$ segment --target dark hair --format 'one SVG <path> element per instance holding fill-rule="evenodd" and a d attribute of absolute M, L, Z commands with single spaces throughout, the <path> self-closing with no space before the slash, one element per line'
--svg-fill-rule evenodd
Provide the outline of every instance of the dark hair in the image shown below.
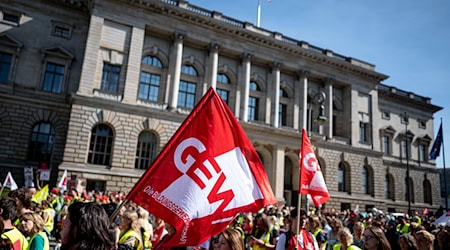
<path fill-rule="evenodd" d="M 17 213 L 17 206 L 16 201 L 14 198 L 8 197 L 0 197 L 0 209 L 2 209 L 2 213 L 1 216 L 3 220 L 11 220 L 16 217 Z"/>
<path fill-rule="evenodd" d="M 368 226 L 365 230 L 368 230 L 372 232 L 372 233 L 379 242 L 377 249 L 380 250 L 391 250 L 391 247 L 389 242 L 386 237 L 384 232 L 380 227 L 370 225 L 372 226 Z"/>
<path fill-rule="evenodd" d="M 227 229 L 225 229 L 221 234 L 224 238 L 228 244 L 231 250 L 244 250 L 244 244 L 241 233 L 238 230 L 229 228 Z"/>
<path fill-rule="evenodd" d="M 25 188 L 21 188 L 12 191 L 8 193 L 8 197 L 15 198 L 19 201 L 24 208 L 31 209 L 32 207 L 32 202 L 33 194 L 26 189 Z"/>
<path fill-rule="evenodd" d="M 92 202 L 88 203 L 76 202 L 68 207 L 68 215 L 71 223 L 68 244 L 71 246 L 63 246 L 64 250 L 67 247 L 76 246 L 80 250 L 86 250 L 90 249 L 95 250 L 110 250 L 115 248 L 115 241 L 109 230 L 109 219 L 103 207 L 99 204 Z"/>
<path fill-rule="evenodd" d="M 417 245 L 414 236 L 413 236 L 409 234 L 402 234 L 399 238 L 399 242 L 402 241 L 407 245 L 407 249 L 410 250 L 412 250 L 417 249 Z"/>

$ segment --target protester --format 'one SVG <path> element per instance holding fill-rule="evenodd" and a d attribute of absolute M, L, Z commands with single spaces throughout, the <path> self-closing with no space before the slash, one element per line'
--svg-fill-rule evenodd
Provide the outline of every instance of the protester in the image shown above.
<path fill-rule="evenodd" d="M 400 234 L 396 229 L 396 224 L 394 220 L 390 220 L 386 225 L 385 235 L 388 240 L 391 247 L 391 249 L 398 249 L 400 248 L 399 244 L 399 240 Z"/>
<path fill-rule="evenodd" d="M 129 209 L 125 211 L 121 217 L 120 227 L 121 227 L 118 244 L 121 245 L 125 245 L 130 247 L 135 250 L 143 250 L 143 242 L 141 236 L 141 229 L 140 231 L 141 226 L 139 225 L 138 216 L 137 212 Z"/>
<path fill-rule="evenodd" d="M 332 250 L 334 245 L 338 243 L 339 243 L 338 233 L 339 231 L 343 226 L 342 221 L 338 218 L 332 218 L 330 224 L 331 229 L 327 234 L 327 248 L 328 250 Z"/>
<path fill-rule="evenodd" d="M 168 234 L 168 230 L 166 230 L 164 220 L 158 217 L 154 217 L 154 222 L 153 220 L 154 227 L 153 236 L 151 242 L 153 247 L 157 246 L 158 244 L 161 240 L 163 238 Z"/>
<path fill-rule="evenodd" d="M 2 220 L 0 216 L 0 235 L 2 235 L 2 237 L 0 237 L 0 250 L 9 250 L 13 249 L 13 246 L 11 241 L 7 237 L 3 237 L 4 227 L 3 218 Z"/>
<path fill-rule="evenodd" d="M 138 215 L 138 222 L 140 226 L 141 236 L 143 241 L 144 249 L 144 250 L 148 250 L 150 249 L 152 245 L 151 240 L 153 232 L 153 226 L 150 224 L 149 219 L 149 212 L 148 212 L 144 209 L 140 207 L 136 209 L 136 211 Z"/>
<path fill-rule="evenodd" d="M 326 237 L 323 231 L 321 221 L 319 217 L 314 215 L 315 216 L 311 216 L 309 220 L 309 227 L 311 234 L 312 232 L 318 244 L 320 250 L 321 249 L 325 249 L 326 247 L 326 241 L 327 243 Z"/>
<path fill-rule="evenodd" d="M 354 223 L 353 230 L 353 245 L 354 245 L 362 249 L 364 245 L 363 237 L 364 227 L 363 223 L 360 221 L 358 221 Z"/>
<path fill-rule="evenodd" d="M 365 230 L 363 235 L 364 241 L 364 249 L 367 250 L 390 250 L 391 248 L 389 243 L 383 231 L 380 227 L 369 225 Z"/>
<path fill-rule="evenodd" d="M 231 228 L 228 228 L 223 231 L 219 236 L 218 242 L 217 246 L 218 250 L 244 250 L 244 242 L 239 231 L 236 230 Z"/>
<path fill-rule="evenodd" d="M 109 223 L 109 219 L 104 209 L 98 204 L 92 202 L 88 203 L 79 202 L 75 202 L 68 207 L 68 214 L 65 220 L 61 235 L 62 244 L 61 248 L 65 250 L 110 250 L 115 249 L 115 241 L 108 229 Z"/>
<path fill-rule="evenodd" d="M 251 235 L 249 239 L 248 244 L 254 250 L 264 250 L 271 249 L 275 247 L 274 243 L 273 245 L 275 235 L 273 234 L 274 230 L 271 228 L 266 214 L 262 213 L 259 213 L 255 218 L 255 225 L 252 231 Z"/>
<path fill-rule="evenodd" d="M 33 212 L 28 212 L 30 213 L 25 213 L 21 215 L 20 219 L 21 223 L 21 231 L 29 237 L 30 237 L 28 249 L 32 250 L 50 250 L 49 240 L 47 235 L 44 231 L 45 222 L 40 214 Z"/>
<path fill-rule="evenodd" d="M 300 250 L 319 250 L 319 247 L 313 235 L 306 230 L 307 217 L 305 210 L 300 210 L 300 220 L 298 224 L 300 228 L 299 229 L 297 237 L 296 236 L 297 228 L 297 224 L 298 210 L 294 208 L 291 212 L 288 218 L 285 218 L 285 223 L 288 231 L 280 235 L 279 239 L 276 245 L 276 250 L 291 250 L 295 249 Z"/>
<path fill-rule="evenodd" d="M 23 250 L 27 249 L 28 245 L 28 241 L 24 236 L 12 223 L 12 219 L 16 216 L 17 212 L 17 208 L 16 199 L 9 197 L 0 197 L 0 216 L 2 219 L 4 227 L 3 232 L 0 236 L 4 239 L 9 239 L 13 246 L 13 250 Z"/>
<path fill-rule="evenodd" d="M 431 234 L 431 233 L 425 230 L 420 230 L 415 233 L 415 236 L 418 250 L 433 250 L 433 245 L 435 238 L 435 236 Z"/>
<path fill-rule="evenodd" d="M 54 228 L 54 219 L 56 215 L 56 214 L 55 210 L 51 207 L 50 202 L 46 200 L 43 200 L 41 204 L 42 208 L 41 214 L 43 219 L 44 219 L 45 224 L 44 225 L 44 232 L 48 235 L 46 236 L 51 236 Z"/>
<path fill-rule="evenodd" d="M 16 227 L 20 225 L 20 216 L 25 213 L 34 211 L 35 206 L 32 201 L 33 196 L 31 192 L 30 192 L 25 188 L 21 188 L 12 191 L 8 193 L 8 196 L 15 199 L 17 206 L 17 211 L 16 216 L 12 221 L 14 225 Z"/>
<path fill-rule="evenodd" d="M 351 232 L 347 227 L 344 227 L 339 230 L 338 234 L 339 242 L 341 243 L 338 243 L 333 246 L 333 250 L 360 250 L 362 249 L 357 246 L 353 245 L 353 236 Z"/>
<path fill-rule="evenodd" d="M 440 227 L 436 233 L 436 240 L 437 246 L 439 250 L 450 249 L 450 222 L 447 222 L 446 226 L 440 226 Z"/>
<path fill-rule="evenodd" d="M 417 246 L 415 238 L 412 235 L 408 234 L 402 234 L 399 238 L 399 248 L 391 248 L 393 249 L 410 250 L 417 250 Z"/>

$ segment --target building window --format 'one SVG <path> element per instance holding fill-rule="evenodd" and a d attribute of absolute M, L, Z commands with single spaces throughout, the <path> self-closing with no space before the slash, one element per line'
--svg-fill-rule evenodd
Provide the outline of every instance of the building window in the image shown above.
<path fill-rule="evenodd" d="M 395 196 L 394 198 L 394 180 L 392 176 L 393 175 L 387 174 L 385 175 L 384 184 L 384 197 L 385 199 L 389 199 L 394 200 Z"/>
<path fill-rule="evenodd" d="M 391 137 L 387 135 L 385 135 L 382 137 L 383 153 L 386 155 L 391 155 Z"/>
<path fill-rule="evenodd" d="M 257 97 L 253 96 L 249 96 L 248 105 L 248 120 L 250 121 L 254 121 L 258 120 L 259 106 L 259 100 Z M 255 92 L 260 91 L 260 89 L 259 85 L 255 82 L 251 81 L 249 85 L 249 90 Z"/>
<path fill-rule="evenodd" d="M 119 92 L 118 91 L 119 81 L 120 76 L 121 66 L 109 64 L 110 63 L 104 63 L 103 66 L 103 71 L 101 85 L 101 90 L 108 92 L 115 93 Z"/>
<path fill-rule="evenodd" d="M 362 186 L 362 193 L 367 194 L 368 194 L 368 178 L 367 174 L 368 175 L 366 167 L 363 167 L 362 170 L 361 180 Z"/>
<path fill-rule="evenodd" d="M 12 54 L 11 54 L 0 52 L 0 83 L 7 83 L 9 79 L 9 75 L 11 67 L 12 61 Z"/>
<path fill-rule="evenodd" d="M 221 89 L 217 89 L 217 92 L 220 97 L 221 97 L 224 102 L 228 104 L 228 100 L 229 92 L 226 90 Z"/>
<path fill-rule="evenodd" d="M 369 143 L 369 123 L 364 122 L 360 121 L 360 142 L 365 144 Z"/>
<path fill-rule="evenodd" d="M 108 125 L 104 124 L 99 124 L 92 129 L 91 134 L 89 151 L 88 158 L 88 163 L 102 165 L 110 166 L 111 162 L 111 155 L 113 143 L 113 131 Z"/>
<path fill-rule="evenodd" d="M 224 102 L 228 104 L 229 98 L 229 91 L 224 89 L 218 88 L 216 90 L 218 94 L 222 99 Z M 222 73 L 221 73 L 217 75 L 217 83 L 226 84 L 224 85 L 228 85 L 230 84 L 230 80 L 229 80 L 228 76 Z"/>
<path fill-rule="evenodd" d="M 181 69 L 181 73 L 188 75 L 194 76 L 198 76 L 198 72 L 197 71 L 193 66 L 189 65 L 183 65 Z"/>
<path fill-rule="evenodd" d="M 401 154 L 402 159 L 410 159 L 410 146 L 408 145 L 409 143 L 407 138 L 403 138 L 401 141 L 401 146 L 400 144 L 401 149 L 401 153 L 402 155 Z"/>
<path fill-rule="evenodd" d="M 44 77 L 43 88 L 44 91 L 55 93 L 61 93 L 64 80 L 65 67 L 66 66 L 47 62 L 49 63 L 46 64 L 46 69 Z"/>
<path fill-rule="evenodd" d="M 149 65 L 158 68 L 162 68 L 163 66 L 161 61 L 157 57 L 153 56 L 145 56 L 142 60 L 142 64 L 147 65 Z"/>
<path fill-rule="evenodd" d="M 405 195 L 405 201 L 409 201 L 409 200 L 410 194 L 411 196 L 411 200 L 410 200 L 413 204 L 415 202 L 414 199 L 414 188 L 413 184 L 412 179 L 407 177 L 408 178 L 405 178 L 405 187 L 404 191 Z M 408 188 L 408 179 L 409 181 L 409 191 Z"/>
<path fill-rule="evenodd" d="M 418 120 L 418 127 L 422 129 L 426 129 L 426 121 L 422 120 Z"/>
<path fill-rule="evenodd" d="M 428 145 L 424 144 L 425 143 L 420 143 L 419 146 L 419 161 L 424 162 L 426 162 L 428 159 Z"/>
<path fill-rule="evenodd" d="M 53 126 L 49 123 L 42 122 L 37 124 L 33 127 L 28 153 L 28 160 L 32 161 L 41 162 L 39 163 L 45 162 L 49 165 L 51 157 L 53 151 L 55 136 L 55 130 Z"/>
<path fill-rule="evenodd" d="M 160 76 L 158 75 L 148 73 L 144 72 L 141 72 L 139 88 L 139 94 L 138 92 L 139 99 L 147 100 L 150 101 L 157 102 L 159 93 L 160 81 Z"/>
<path fill-rule="evenodd" d="M 390 112 L 384 111 L 382 113 L 382 119 L 389 120 L 390 120 Z"/>
<path fill-rule="evenodd" d="M 426 178 L 423 182 L 423 187 L 424 203 L 428 203 L 428 204 L 432 205 L 432 195 L 431 184 L 429 180 L 427 179 Z"/>
<path fill-rule="evenodd" d="M 286 126 L 287 124 L 287 105 L 285 104 L 279 103 L 279 112 L 278 116 L 279 126 Z"/>
<path fill-rule="evenodd" d="M 73 26 L 69 24 L 63 22 L 52 20 L 52 35 L 54 36 L 70 39 L 72 34 Z"/>
<path fill-rule="evenodd" d="M 249 121 L 253 121 L 258 120 L 258 115 L 259 99 L 255 97 L 250 96 L 248 102 L 248 119 Z"/>
<path fill-rule="evenodd" d="M 348 192 L 349 190 L 348 184 L 349 178 L 349 173 L 345 165 L 341 162 L 338 167 L 338 174 L 337 179 L 338 177 L 338 191 L 343 192 Z"/>
<path fill-rule="evenodd" d="M 157 138 L 156 137 L 153 133 L 147 131 L 140 133 L 138 140 L 137 150 L 136 151 L 135 168 L 140 169 L 147 169 L 156 157 L 157 142 Z"/>
<path fill-rule="evenodd" d="M 86 182 L 86 190 L 89 191 L 93 191 L 102 192 L 106 191 L 106 181 L 99 180 L 87 179 Z"/>
<path fill-rule="evenodd" d="M 1 23 L 4 23 L 13 26 L 19 26 L 20 22 L 21 15 L 20 14 L 8 13 L 0 10 L 2 15 L 0 16 L 1 18 Z"/>
<path fill-rule="evenodd" d="M 180 81 L 179 91 L 178 98 L 178 107 L 191 108 L 193 108 L 195 103 L 196 84 L 191 82 Z"/>

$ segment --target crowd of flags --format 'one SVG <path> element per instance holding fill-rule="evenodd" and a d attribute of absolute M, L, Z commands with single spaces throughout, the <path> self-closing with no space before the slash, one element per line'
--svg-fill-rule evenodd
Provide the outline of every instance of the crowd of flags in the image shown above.
<path fill-rule="evenodd" d="M 163 150 L 127 195 L 127 201 L 131 201 L 144 208 L 154 215 L 166 221 L 177 230 L 166 242 L 167 246 L 191 246 L 199 244 L 224 230 L 237 214 L 244 212 L 256 212 L 269 205 L 275 205 L 277 201 L 271 188 L 267 174 L 261 161 L 251 142 L 228 106 L 211 87 L 173 136 Z M 310 195 L 315 206 L 319 206 L 328 201 L 330 197 L 319 163 L 305 129 L 303 127 L 301 147 L 299 154 L 299 194 Z M 433 160 L 439 156 L 443 140 L 442 121 L 429 156 Z M 9 171 L 0 192 L 14 190 L 19 188 Z M 33 199 L 38 203 L 48 197 L 48 184 L 36 193 Z M 58 188 L 62 191 L 67 190 L 67 171 L 66 169 L 58 183 Z"/>

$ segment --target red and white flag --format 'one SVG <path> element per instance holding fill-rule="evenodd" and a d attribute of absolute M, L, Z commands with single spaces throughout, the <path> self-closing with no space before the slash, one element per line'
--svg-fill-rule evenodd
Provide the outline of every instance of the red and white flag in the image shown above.
<path fill-rule="evenodd" d="M 12 172 L 8 172 L 8 173 L 3 184 L 3 188 L 9 188 L 10 192 L 11 191 L 18 189 L 18 186 L 13 178 L 12 174 L 10 173 Z"/>
<path fill-rule="evenodd" d="M 306 131 L 303 127 L 302 132 L 302 143 L 299 156 L 300 174 L 300 194 L 310 194 L 314 203 L 316 207 L 328 201 L 330 197 L 324 179 L 323 175 L 321 171 L 319 163 L 316 157 L 307 135 Z"/>
<path fill-rule="evenodd" d="M 232 112 L 215 91 L 211 87 L 199 102 L 152 164 L 128 194 L 127 199 L 132 201 L 141 206 L 157 217 L 161 218 L 177 230 L 166 242 L 164 246 L 194 246 L 199 245 L 218 233 L 222 232 L 239 212 L 256 212 L 263 207 L 278 203 L 271 189 L 267 175 L 256 151 Z"/>
<path fill-rule="evenodd" d="M 64 172 L 59 182 L 58 187 L 59 188 L 61 192 L 63 192 L 67 190 L 67 170 L 64 170 Z"/>

